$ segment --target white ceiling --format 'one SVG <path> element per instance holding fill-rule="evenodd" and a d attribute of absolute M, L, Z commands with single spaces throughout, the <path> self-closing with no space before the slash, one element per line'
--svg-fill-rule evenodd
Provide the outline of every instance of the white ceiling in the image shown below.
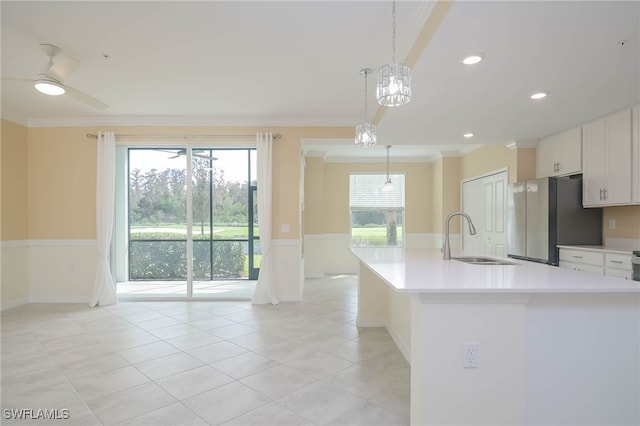
<path fill-rule="evenodd" d="M 354 126 L 363 120 L 364 86 L 359 70 L 364 67 L 376 68 L 391 61 L 391 1 L 359 1 L 55 2 L 1 1 L 2 78 L 33 78 L 48 60 L 38 45 L 45 42 L 61 47 L 64 54 L 83 62 L 64 82 L 110 105 L 106 110 L 95 110 L 67 96 L 49 97 L 36 92 L 29 82 L 2 81 L 1 117 L 32 126 L 69 123 L 105 125 L 126 124 L 281 125 Z M 481 144 L 537 139 L 640 102 L 640 1 L 566 1 L 509 2 L 455 1 L 413 68 L 413 99 L 408 105 L 388 109 L 378 125 L 379 146 L 369 149 L 356 148 L 350 139 L 304 141 L 310 155 L 325 155 L 329 158 L 385 158 L 384 145 L 393 145 L 392 158 L 431 158 L 441 152 L 464 151 Z M 406 58 L 434 7 L 432 1 L 397 1 L 397 60 Z M 459 62 L 469 52 L 483 52 L 486 60 L 470 68 Z M 375 76 L 369 77 L 369 119 L 378 109 L 375 97 Z M 534 103 L 528 97 L 534 90 L 549 90 L 549 97 Z M 467 142 L 461 135 L 469 130 L 477 135 Z"/>

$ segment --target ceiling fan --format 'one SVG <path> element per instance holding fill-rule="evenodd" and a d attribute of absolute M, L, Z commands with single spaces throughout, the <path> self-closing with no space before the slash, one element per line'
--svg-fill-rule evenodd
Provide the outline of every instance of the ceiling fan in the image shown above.
<path fill-rule="evenodd" d="M 181 156 L 186 156 L 186 149 L 168 150 L 156 149 L 156 151 L 169 153 L 174 155 L 170 157 L 168 157 L 168 159 L 172 159 L 177 158 Z M 210 156 L 199 154 L 192 153 L 191 156 L 197 158 L 205 159 L 207 160 L 214 161 L 219 160 L 217 159 L 219 158 Z"/>
<path fill-rule="evenodd" d="M 23 81 L 30 82 L 34 84 L 35 89 L 45 94 L 54 96 L 65 94 L 87 105 L 97 109 L 107 109 L 108 105 L 89 95 L 79 90 L 64 84 L 64 79 L 76 70 L 81 63 L 76 59 L 60 54 L 60 48 L 50 44 L 41 44 L 42 51 L 49 57 L 49 61 L 37 75 L 34 79 L 22 78 L 3 78 L 3 80 Z"/>

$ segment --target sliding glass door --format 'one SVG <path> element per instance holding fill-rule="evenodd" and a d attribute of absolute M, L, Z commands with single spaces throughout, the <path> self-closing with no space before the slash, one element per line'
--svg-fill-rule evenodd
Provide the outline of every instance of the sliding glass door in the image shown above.
<path fill-rule="evenodd" d="M 129 250 L 129 283 L 142 282 L 147 285 L 154 285 L 158 292 L 171 292 L 173 296 L 198 297 L 216 297 L 229 289 L 221 289 L 221 282 L 257 279 L 259 245 L 257 229 L 255 149 L 188 148 L 129 148 L 128 246 Z"/>

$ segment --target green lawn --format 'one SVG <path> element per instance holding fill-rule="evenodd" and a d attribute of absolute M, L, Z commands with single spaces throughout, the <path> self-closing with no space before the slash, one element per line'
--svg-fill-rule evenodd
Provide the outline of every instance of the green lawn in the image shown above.
<path fill-rule="evenodd" d="M 366 242 L 366 245 L 383 246 L 387 244 L 387 229 L 384 227 L 352 227 L 352 233 L 353 239 L 357 246 Z M 398 244 L 402 244 L 402 226 L 397 226 L 397 240 Z"/>
<path fill-rule="evenodd" d="M 175 240 L 186 239 L 186 224 L 162 224 L 151 226 L 131 226 L 131 235 L 132 239 L 140 240 L 149 239 L 166 239 Z M 213 227 L 213 239 L 247 239 L 249 229 L 245 226 L 225 226 L 223 227 Z M 208 226 L 193 225 L 192 230 L 194 239 L 209 239 L 210 227 Z M 257 226 L 254 230 L 254 236 L 260 236 Z"/>

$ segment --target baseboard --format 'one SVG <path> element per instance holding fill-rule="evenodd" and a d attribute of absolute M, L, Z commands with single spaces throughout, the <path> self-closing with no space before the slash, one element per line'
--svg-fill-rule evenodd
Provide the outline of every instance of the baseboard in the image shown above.
<path fill-rule="evenodd" d="M 382 319 L 372 318 L 361 318 L 359 315 L 356 320 L 356 326 L 359 327 L 367 328 L 376 327 L 385 327 L 386 329 L 386 321 Z"/>
<path fill-rule="evenodd" d="M 362 318 L 358 317 L 356 320 L 356 325 L 363 328 L 384 327 L 387 331 L 399 350 L 407 361 L 409 365 L 411 365 L 410 354 L 410 348 L 406 345 L 395 331 L 388 325 L 387 321 L 381 319 L 367 318 Z"/>
<path fill-rule="evenodd" d="M 24 305 L 28 303 L 28 299 L 25 297 L 9 302 L 0 304 L 0 311 L 4 311 L 13 308 Z"/>
<path fill-rule="evenodd" d="M 392 327 L 386 325 L 386 328 L 391 337 L 402 354 L 408 363 L 411 366 L 411 359 L 410 350 L 407 346 L 402 340 Z"/>
<path fill-rule="evenodd" d="M 307 273 L 309 274 L 305 274 L 305 279 L 317 279 L 324 278 L 326 274 L 322 273 Z"/>
<path fill-rule="evenodd" d="M 33 297 L 29 297 L 28 302 L 31 303 L 36 303 L 59 304 L 89 304 L 91 298 L 85 297 L 57 297 L 53 296 L 46 297 L 37 296 Z"/>

